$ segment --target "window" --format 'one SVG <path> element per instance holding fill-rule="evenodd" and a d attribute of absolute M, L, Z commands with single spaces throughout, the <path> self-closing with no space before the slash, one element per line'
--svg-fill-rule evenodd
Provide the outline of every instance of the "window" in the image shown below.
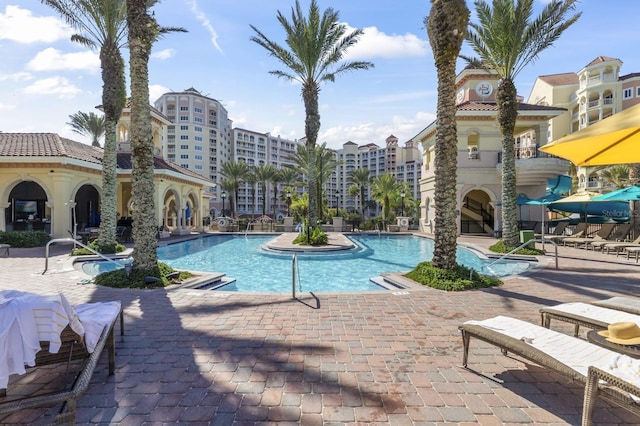
<path fill-rule="evenodd" d="M 180 128 L 181 131 L 188 131 L 189 127 L 188 125 L 181 125 Z"/>
<path fill-rule="evenodd" d="M 202 151 L 203 149 L 203 147 L 201 146 L 195 145 L 197 146 L 194 146 L 195 151 Z"/>
<path fill-rule="evenodd" d="M 180 157 L 180 159 L 185 160 L 185 159 L 189 159 L 189 155 L 187 154 L 181 154 Z"/>
<path fill-rule="evenodd" d="M 180 145 L 180 149 L 187 150 L 189 149 L 189 146 L 187 145 Z"/>
<path fill-rule="evenodd" d="M 194 129 L 194 131 L 198 132 L 202 132 L 203 130 L 203 128 L 199 126 L 195 126 Z"/>
<path fill-rule="evenodd" d="M 640 86 L 637 86 L 636 89 L 636 97 L 640 98 Z"/>
<path fill-rule="evenodd" d="M 189 109 L 189 107 L 187 106 L 180 106 L 180 111 L 188 111 Z"/>
<path fill-rule="evenodd" d="M 182 164 L 180 165 L 182 168 L 189 169 L 189 165 L 187 164 Z"/>
<path fill-rule="evenodd" d="M 628 89 L 624 89 L 623 94 L 623 99 L 629 99 L 633 97 L 633 89 L 631 88 L 626 88 Z"/>
<path fill-rule="evenodd" d="M 203 112 L 202 108 L 196 107 L 194 107 L 194 112 L 198 113 L 202 113 Z"/>
<path fill-rule="evenodd" d="M 180 140 L 187 140 L 189 139 L 188 135 L 181 135 L 180 138 Z"/>
<path fill-rule="evenodd" d="M 197 160 L 201 161 L 203 159 L 202 155 L 195 155 L 195 160 Z"/>
<path fill-rule="evenodd" d="M 198 170 L 202 170 L 203 168 L 203 166 L 201 165 L 195 165 L 195 169 Z"/>
<path fill-rule="evenodd" d="M 194 117 L 194 121 L 198 123 L 203 123 L 203 119 L 199 117 Z"/>
<path fill-rule="evenodd" d="M 189 119 L 189 117 L 187 116 L 180 116 L 180 121 L 188 121 Z"/>
<path fill-rule="evenodd" d="M 203 142 L 201 141 L 203 140 L 201 136 L 196 136 L 194 137 L 195 141 L 199 142 Z"/>

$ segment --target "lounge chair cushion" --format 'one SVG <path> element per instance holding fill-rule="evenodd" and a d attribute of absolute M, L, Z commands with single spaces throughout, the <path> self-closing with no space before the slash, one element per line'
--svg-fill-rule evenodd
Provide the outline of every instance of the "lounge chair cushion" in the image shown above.
<path fill-rule="evenodd" d="M 498 316 L 482 321 L 469 321 L 464 324 L 472 324 L 481 326 L 524 342 L 557 360 L 586 378 L 588 373 L 588 367 L 592 365 L 623 379 L 637 386 L 640 385 L 640 360 L 632 358 L 568 335 L 517 319 L 502 316 Z"/>
<path fill-rule="evenodd" d="M 571 303 L 566 303 L 554 306 L 542 308 L 541 312 L 547 312 L 560 314 L 565 313 L 582 317 L 586 319 L 591 319 L 595 320 L 594 324 L 603 328 L 610 324 L 618 322 L 634 322 L 640 325 L 640 316 L 620 310 L 613 309 L 586 303 L 576 302 Z"/>

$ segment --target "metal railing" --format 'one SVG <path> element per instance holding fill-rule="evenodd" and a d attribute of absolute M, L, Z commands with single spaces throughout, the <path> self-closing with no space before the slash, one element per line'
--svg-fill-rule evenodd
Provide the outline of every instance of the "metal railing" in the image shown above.
<path fill-rule="evenodd" d="M 46 244 L 45 251 L 45 268 L 42 273 L 43 275 L 48 271 L 49 249 L 51 244 L 63 242 L 69 243 L 73 243 L 74 245 L 78 245 L 90 251 L 101 258 L 107 261 L 114 263 L 119 267 L 123 267 L 123 265 L 113 259 L 103 255 L 95 250 L 80 242 L 75 239 L 71 238 L 60 238 L 51 240 Z"/>
<path fill-rule="evenodd" d="M 553 244 L 555 248 L 555 265 L 556 269 L 559 269 L 558 262 L 558 246 L 556 242 L 552 240 L 544 238 L 535 238 L 522 243 L 521 245 L 500 257 L 496 260 L 488 265 L 487 268 L 489 268 L 495 264 L 513 254 L 519 250 L 532 243 L 539 242 L 543 243 L 543 248 L 546 241 Z"/>
<path fill-rule="evenodd" d="M 297 254 L 293 254 L 292 261 L 292 299 L 296 299 L 296 273 L 298 268 L 297 267 Z"/>

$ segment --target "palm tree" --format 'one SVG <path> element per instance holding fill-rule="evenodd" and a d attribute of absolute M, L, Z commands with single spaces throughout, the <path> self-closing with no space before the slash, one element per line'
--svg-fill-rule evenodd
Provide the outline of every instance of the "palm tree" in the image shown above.
<path fill-rule="evenodd" d="M 391 206 L 391 199 L 397 197 L 402 189 L 402 183 L 398 181 L 394 175 L 390 173 L 384 173 L 377 176 L 372 180 L 372 197 L 378 202 L 382 203 L 383 212 L 383 221 L 386 222 L 390 218 Z"/>
<path fill-rule="evenodd" d="M 235 190 L 235 182 L 231 180 L 222 178 L 218 184 L 221 190 L 227 194 L 233 194 Z M 234 211 L 234 197 L 228 197 L 229 206 L 222 210 L 221 215 L 222 217 L 226 217 L 225 211 Z M 224 207 L 224 203 L 223 206 Z"/>
<path fill-rule="evenodd" d="M 242 161 L 238 162 L 229 161 L 222 164 L 222 175 L 232 184 L 233 192 L 234 207 L 238 206 L 238 196 L 240 185 L 245 182 L 251 170 L 248 164 Z M 234 217 L 238 219 L 238 213 L 237 208 L 234 208 Z"/>
<path fill-rule="evenodd" d="M 515 247 L 519 243 L 516 200 L 517 196 L 514 141 L 514 132 L 518 111 L 517 92 L 514 81 L 519 72 L 536 59 L 541 52 L 550 46 L 580 17 L 581 13 L 568 16 L 575 8 L 576 0 L 552 0 L 547 3 L 538 17 L 532 20 L 534 0 L 493 0 L 491 8 L 484 0 L 475 0 L 475 8 L 479 23 L 470 23 L 466 38 L 479 59 L 463 57 L 473 65 L 482 67 L 496 72 L 500 79 L 496 94 L 498 125 L 502 134 L 502 217 L 504 246 Z"/>
<path fill-rule="evenodd" d="M 456 213 L 457 175 L 457 136 L 455 95 L 456 63 L 465 35 L 470 14 L 464 0 L 453 0 L 446 2 L 433 0 L 429 16 L 425 21 L 437 71 L 438 83 L 438 91 L 435 154 L 435 180 L 434 197 L 436 206 L 434 253 L 432 262 L 435 267 L 452 270 L 457 266 L 456 257 L 457 233 Z"/>
<path fill-rule="evenodd" d="M 286 32 L 286 47 L 269 39 L 253 25 L 250 26 L 256 34 L 251 40 L 266 49 L 271 55 L 284 64 L 287 70 L 274 70 L 269 73 L 290 81 L 298 81 L 301 85 L 301 93 L 305 109 L 305 127 L 306 147 L 310 158 L 314 157 L 317 137 L 320 127 L 320 118 L 318 102 L 320 86 L 324 82 L 334 82 L 337 76 L 351 70 L 369 69 L 374 66 L 371 62 L 357 61 L 343 61 L 344 55 L 350 47 L 356 44 L 363 32 L 360 28 L 348 33 L 346 24 L 340 23 L 338 12 L 329 7 L 321 14 L 316 0 L 311 0 L 308 16 L 304 16 L 298 0 L 296 0 L 295 8 L 291 10 L 291 22 L 278 10 L 277 19 Z M 309 223 L 316 223 L 318 198 L 316 182 L 315 162 L 311 160 L 308 164 L 307 177 L 309 181 Z"/>
<path fill-rule="evenodd" d="M 170 32 L 185 32 L 183 28 L 167 27 L 160 27 L 152 14 L 149 14 L 149 8 L 158 2 L 155 0 L 126 0 L 127 12 L 128 40 L 130 55 L 131 105 L 131 129 L 130 134 L 132 166 L 132 196 L 136 205 L 133 226 L 134 248 L 133 252 L 134 268 L 143 271 L 155 271 L 157 267 L 157 244 L 156 237 L 157 221 L 154 198 L 154 170 L 153 145 L 149 97 L 148 61 L 153 44 L 161 35 Z"/>
<path fill-rule="evenodd" d="M 317 211 L 317 217 L 322 217 L 323 207 L 322 192 L 322 188 L 334 172 L 336 167 L 340 165 L 341 161 L 336 160 L 335 151 L 326 147 L 326 142 L 321 145 L 316 145 L 314 158 L 315 165 L 313 168 L 316 174 L 314 181 L 316 182 L 316 193 L 320 195 L 319 201 L 316 205 Z M 291 159 L 303 170 L 310 170 L 308 150 L 300 145 L 298 145 L 297 150 Z"/>
<path fill-rule="evenodd" d="M 92 112 L 88 113 L 80 111 L 69 116 L 70 120 L 67 124 L 72 127 L 73 131 L 81 135 L 89 137 L 92 139 L 92 146 L 96 147 L 100 147 L 99 139 L 105 134 L 105 118 Z"/>
<path fill-rule="evenodd" d="M 365 200 L 365 192 L 371 181 L 370 173 L 369 169 L 365 168 L 359 168 L 361 169 L 356 169 L 351 172 L 348 178 L 348 182 L 352 184 L 357 187 L 359 191 L 360 211 L 361 220 L 365 220 L 364 214 Z"/>
<path fill-rule="evenodd" d="M 250 194 L 251 194 L 251 199 L 249 203 L 251 207 L 251 220 L 254 221 L 255 203 L 255 197 L 257 180 L 254 172 L 255 168 L 251 167 L 245 178 L 245 183 L 248 185 Z"/>
<path fill-rule="evenodd" d="M 294 167 L 286 166 L 279 170 L 280 177 L 280 181 L 284 186 L 295 187 L 299 185 L 300 179 L 300 173 Z"/>
<path fill-rule="evenodd" d="M 273 177 L 277 170 L 271 165 L 267 164 L 259 166 L 254 169 L 254 173 L 256 180 L 256 182 L 260 184 L 262 195 L 262 216 L 266 216 L 266 204 L 268 197 L 267 184 L 271 181 Z"/>
<path fill-rule="evenodd" d="M 605 182 L 610 184 L 617 189 L 625 188 L 630 182 L 630 169 L 629 165 L 623 165 L 616 165 L 607 167 L 603 169 L 600 173 L 600 175 Z"/>
<path fill-rule="evenodd" d="M 278 185 L 281 181 L 281 177 L 280 170 L 274 168 L 274 172 L 270 179 L 269 180 L 273 187 L 273 191 L 274 195 L 273 200 L 274 200 L 273 209 L 273 217 L 275 221 L 276 215 L 277 198 L 278 190 Z"/>
<path fill-rule="evenodd" d="M 127 33 L 125 0 L 42 0 L 42 3 L 52 8 L 64 18 L 78 33 L 72 35 L 71 40 L 89 48 L 99 50 L 103 82 L 102 101 L 102 108 L 104 112 L 104 131 L 105 137 L 102 167 L 102 190 L 100 231 L 98 241 L 100 247 L 116 247 L 117 200 L 116 141 L 117 124 L 126 101 L 126 86 L 124 62 L 121 52 L 127 41 Z"/>

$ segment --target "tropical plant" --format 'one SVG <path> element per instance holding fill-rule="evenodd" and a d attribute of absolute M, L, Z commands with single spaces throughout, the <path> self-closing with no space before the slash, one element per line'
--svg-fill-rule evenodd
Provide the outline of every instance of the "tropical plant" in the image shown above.
<path fill-rule="evenodd" d="M 451 270 L 457 267 L 456 255 L 457 239 L 456 207 L 457 201 L 457 134 L 455 96 L 456 63 L 466 32 L 470 13 L 464 0 L 433 1 L 429 16 L 425 20 L 429 38 L 433 53 L 438 77 L 438 91 L 435 150 L 435 186 L 434 190 L 435 210 L 435 233 L 433 263 L 434 267 Z"/>
<path fill-rule="evenodd" d="M 382 209 L 383 219 L 385 223 L 390 219 L 391 207 L 391 199 L 398 196 L 402 189 L 402 185 L 392 173 L 384 173 L 372 179 L 372 197 L 383 205 Z"/>
<path fill-rule="evenodd" d="M 272 165 L 268 164 L 255 167 L 253 172 L 256 178 L 256 182 L 260 184 L 262 195 L 262 216 L 266 215 L 266 208 L 267 200 L 269 196 L 267 187 L 269 182 L 270 182 L 276 172 L 276 170 Z"/>
<path fill-rule="evenodd" d="M 323 217 L 323 187 L 335 171 L 335 168 L 343 162 L 337 160 L 335 156 L 335 151 L 327 148 L 326 142 L 321 145 L 316 145 L 314 158 L 315 160 L 315 165 L 313 168 L 316 174 L 315 180 L 316 184 L 316 192 L 318 195 L 318 202 L 316 206 L 318 210 L 316 217 L 319 218 Z M 298 145 L 296 152 L 291 159 L 303 170 L 309 170 L 309 158 L 308 151 L 305 147 Z"/>
<path fill-rule="evenodd" d="M 71 127 L 73 131 L 81 135 L 89 137 L 92 139 L 92 146 L 100 148 L 100 143 L 99 141 L 105 133 L 105 118 L 92 112 L 88 113 L 80 111 L 69 116 L 70 121 L 66 123 Z"/>
<path fill-rule="evenodd" d="M 300 172 L 294 168 L 289 166 L 284 166 L 286 167 L 280 168 L 278 172 L 280 176 L 280 182 L 285 186 L 293 187 L 294 191 L 296 186 L 298 186 L 300 181 Z"/>
<path fill-rule="evenodd" d="M 278 185 L 281 181 L 281 177 L 280 170 L 274 168 L 274 172 L 270 179 L 271 180 L 269 180 L 273 187 L 273 194 L 274 194 L 273 198 L 274 202 L 272 207 L 273 209 L 273 217 L 275 221 L 276 215 L 276 210 L 278 198 L 277 199 L 278 191 Z"/>
<path fill-rule="evenodd" d="M 364 221 L 365 217 L 364 211 L 365 205 L 365 193 L 371 182 L 370 171 L 366 168 L 359 168 L 361 169 L 356 169 L 351 172 L 348 178 L 348 182 L 355 186 L 359 194 L 360 214 L 361 219 Z"/>
<path fill-rule="evenodd" d="M 218 185 L 222 191 L 226 194 L 233 194 L 235 189 L 234 182 L 228 179 L 222 179 L 220 180 Z M 232 212 L 234 211 L 234 197 L 228 197 L 228 207 L 224 208 L 222 212 L 221 211 L 221 216 L 226 217 L 226 213 L 225 210 Z M 224 204 L 223 202 L 223 207 L 225 207 Z"/>
<path fill-rule="evenodd" d="M 229 161 L 222 164 L 221 174 L 230 182 L 233 188 L 231 192 L 233 194 L 234 216 L 237 220 L 238 214 L 237 208 L 238 202 L 238 196 L 240 185 L 246 181 L 247 177 L 251 171 L 250 167 L 246 162 L 242 161 L 237 162 Z"/>
<path fill-rule="evenodd" d="M 320 86 L 324 82 L 334 82 L 337 76 L 351 70 L 367 69 L 373 67 L 373 63 L 361 61 L 343 61 L 344 56 L 349 48 L 356 44 L 363 32 L 360 28 L 347 33 L 348 26 L 340 22 L 339 13 L 329 7 L 321 14 L 316 0 L 311 0 L 308 15 L 305 17 L 298 0 L 296 0 L 295 8 L 291 9 L 291 22 L 278 10 L 277 19 L 286 32 L 286 47 L 271 40 L 254 26 L 250 26 L 256 34 L 251 40 L 264 48 L 288 69 L 270 71 L 270 73 L 284 79 L 299 82 L 301 86 L 301 93 L 305 109 L 305 130 L 306 146 L 309 158 L 315 157 L 315 147 L 320 126 L 320 118 L 318 102 Z M 316 223 L 318 216 L 318 192 L 316 182 L 315 161 L 309 161 L 307 172 L 309 187 L 309 218 L 311 223 Z"/>
<path fill-rule="evenodd" d="M 104 129 L 105 139 L 102 166 L 101 219 L 98 245 L 103 247 L 116 245 L 117 203 L 117 167 L 116 146 L 117 124 L 126 101 L 126 85 L 124 60 L 120 50 L 127 45 L 127 33 L 125 0 L 42 0 L 42 3 L 54 9 L 77 33 L 71 36 L 72 41 L 93 49 L 99 50 L 103 84 L 102 97 L 102 109 L 104 113 Z"/>
<path fill-rule="evenodd" d="M 251 207 L 251 221 L 255 220 L 254 219 L 256 194 L 256 188 L 257 180 L 256 176 L 254 172 L 254 167 L 250 167 L 250 169 L 245 178 L 245 182 L 248 187 L 250 195 L 250 199 L 249 204 Z"/>
<path fill-rule="evenodd" d="M 169 32 L 185 32 L 183 28 L 160 27 L 152 14 L 149 13 L 149 7 L 158 2 L 154 0 L 126 0 L 127 12 L 128 42 L 130 55 L 131 105 L 131 122 L 130 137 L 132 156 L 132 197 L 135 201 L 136 209 L 133 224 L 134 249 L 132 256 L 134 261 L 133 270 L 154 272 L 158 268 L 156 235 L 157 225 L 155 202 L 153 144 L 149 98 L 149 85 L 148 62 L 153 44 L 160 36 Z"/>
<path fill-rule="evenodd" d="M 540 14 L 532 21 L 534 0 L 493 0 L 491 6 L 483 0 L 475 0 L 475 7 L 478 23 L 471 22 L 465 38 L 479 58 L 464 57 L 470 64 L 496 72 L 500 79 L 496 93 L 497 113 L 497 120 L 502 136 L 502 215 L 503 237 L 506 246 L 517 246 L 519 241 L 516 200 L 517 196 L 514 139 L 514 133 L 518 110 L 517 92 L 514 81 L 519 72 L 536 59 L 542 51 L 549 47 L 580 17 L 581 13 L 570 16 L 578 0 L 552 0 L 547 3 Z"/>
<path fill-rule="evenodd" d="M 630 167 L 627 165 L 616 165 L 607 167 L 600 171 L 600 176 L 603 180 L 605 182 L 613 186 L 617 189 L 623 188 L 629 184 L 630 180 Z"/>

